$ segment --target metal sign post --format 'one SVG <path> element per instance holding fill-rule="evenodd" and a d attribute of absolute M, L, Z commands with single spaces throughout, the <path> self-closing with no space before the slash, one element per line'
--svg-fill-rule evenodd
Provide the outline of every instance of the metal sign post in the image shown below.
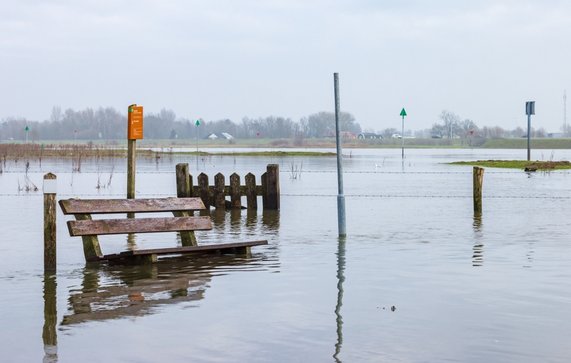
<path fill-rule="evenodd" d="M 531 123 L 531 115 L 535 115 L 535 101 L 527 101 L 526 104 L 527 125 L 527 161 L 530 161 L 530 143 Z"/>
<path fill-rule="evenodd" d="M 345 237 L 346 235 L 345 199 L 343 192 L 342 152 L 341 145 L 340 132 L 339 115 L 340 111 L 339 88 L 339 82 L 338 73 L 334 73 L 334 86 L 335 108 L 336 145 L 337 160 L 338 182 L 338 194 L 337 198 L 338 216 L 338 229 L 339 237 Z"/>
<path fill-rule="evenodd" d="M 199 139 L 199 132 L 200 120 L 196 120 L 195 124 L 196 128 L 196 167 L 198 171 L 199 163 L 199 149 L 198 145 Z"/>
<path fill-rule="evenodd" d="M 404 159 L 404 120 L 406 115 L 407 117 L 407 114 L 405 110 L 405 108 L 402 108 L 400 115 L 402 118 L 402 124 L 401 139 L 402 155 L 402 159 Z"/>

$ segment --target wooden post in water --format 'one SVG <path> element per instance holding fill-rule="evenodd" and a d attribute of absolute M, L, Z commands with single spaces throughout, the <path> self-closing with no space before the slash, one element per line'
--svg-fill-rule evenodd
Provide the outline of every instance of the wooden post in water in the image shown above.
<path fill-rule="evenodd" d="M 188 198 L 192 196 L 192 186 L 190 180 L 189 167 L 188 163 L 180 163 L 176 165 L 176 173 L 177 195 L 178 198 Z M 197 246 L 197 242 L 195 234 L 193 231 L 180 231 L 181 242 L 182 246 Z M 186 212 L 174 212 L 173 214 L 178 217 L 184 217 L 191 216 L 191 212 Z"/>
<path fill-rule="evenodd" d="M 176 174 L 177 196 L 179 198 L 186 198 L 191 197 L 192 192 L 191 191 L 189 169 L 188 163 L 180 163 L 176 165 Z"/>
<path fill-rule="evenodd" d="M 280 210 L 280 197 L 279 174 L 279 164 L 267 164 L 266 183 L 266 187 L 265 191 L 267 195 L 267 204 L 264 205 L 264 209 L 276 210 Z"/>
<path fill-rule="evenodd" d="M 44 195 L 44 272 L 55 272 L 57 263 L 56 254 L 56 204 L 57 182 L 56 174 L 48 173 L 44 175 L 43 191 Z"/>
<path fill-rule="evenodd" d="M 135 185 L 136 163 L 136 140 L 129 139 L 128 142 L 127 168 L 127 199 L 135 199 Z"/>
<path fill-rule="evenodd" d="M 233 173 L 230 177 L 230 189 L 231 205 L 232 209 L 241 209 L 241 202 L 240 181 L 240 177 L 237 173 Z"/>
<path fill-rule="evenodd" d="M 257 201 L 256 184 L 255 177 L 252 173 L 248 173 L 245 177 L 246 191 L 247 206 L 248 210 L 257 210 Z"/>
<path fill-rule="evenodd" d="M 201 173 L 198 177 L 199 196 L 202 200 L 204 204 L 207 211 L 209 211 L 211 203 L 210 200 L 209 186 L 208 175 Z"/>
<path fill-rule="evenodd" d="M 225 178 L 223 174 L 221 173 L 215 175 L 214 199 L 214 205 L 217 209 L 224 210 L 225 208 L 225 195 L 224 191 L 225 187 Z"/>
<path fill-rule="evenodd" d="M 474 212 L 477 216 L 482 214 L 482 189 L 484 172 L 484 168 L 478 167 L 473 167 L 473 190 Z"/>

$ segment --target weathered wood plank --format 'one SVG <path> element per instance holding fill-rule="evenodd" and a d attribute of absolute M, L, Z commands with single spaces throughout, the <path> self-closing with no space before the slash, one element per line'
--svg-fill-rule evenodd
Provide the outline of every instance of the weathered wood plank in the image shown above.
<path fill-rule="evenodd" d="M 240 181 L 240 177 L 237 173 L 233 173 L 230 177 L 230 187 L 231 207 L 234 209 L 241 209 L 241 202 Z"/>
<path fill-rule="evenodd" d="M 252 173 L 248 173 L 245 177 L 246 190 L 247 208 L 252 210 L 256 210 L 257 208 L 257 197 L 255 177 Z"/>
<path fill-rule="evenodd" d="M 268 164 L 267 167 L 266 188 L 267 197 L 267 204 L 268 205 L 264 204 L 264 209 L 276 210 L 280 210 L 280 196 L 279 173 L 279 164 Z"/>
<path fill-rule="evenodd" d="M 253 241 L 230 243 L 208 245 L 188 247 L 178 247 L 170 248 L 152 249 L 127 251 L 116 254 L 105 255 L 103 258 L 109 260 L 118 259 L 135 256 L 148 255 L 165 255 L 176 254 L 199 253 L 234 250 L 241 251 L 246 251 L 245 248 L 268 244 L 267 240 L 260 240 L 258 241 Z"/>
<path fill-rule="evenodd" d="M 59 203 L 64 214 L 102 214 L 125 213 L 173 212 L 176 211 L 191 211 L 204 209 L 205 207 L 200 198 L 176 198 L 172 197 L 170 198 L 131 199 L 133 200 L 123 199 L 74 199 L 60 200 Z"/>
<path fill-rule="evenodd" d="M 214 206 L 218 209 L 224 210 L 225 208 L 225 195 L 224 191 L 225 187 L 225 178 L 223 174 L 218 172 L 215 176 L 215 183 L 214 202 Z"/>
<path fill-rule="evenodd" d="M 190 184 L 190 180 L 189 167 L 188 163 L 180 163 L 176 165 L 176 175 L 177 197 L 180 198 L 187 198 L 191 197 L 192 192 L 191 191 L 192 189 Z"/>
<path fill-rule="evenodd" d="M 195 194 L 201 198 L 206 209 L 210 210 L 209 209 L 211 205 L 211 201 L 209 187 L 208 175 L 201 173 L 198 177 L 198 185 L 199 189 L 197 194 Z"/>
<path fill-rule="evenodd" d="M 140 233 L 165 232 L 208 230 L 212 229 L 212 224 L 209 217 L 168 217 L 166 218 L 153 218 L 121 219 L 90 220 L 78 221 L 67 221 L 68 227 L 71 236 L 81 236 L 102 235 L 117 234 Z"/>

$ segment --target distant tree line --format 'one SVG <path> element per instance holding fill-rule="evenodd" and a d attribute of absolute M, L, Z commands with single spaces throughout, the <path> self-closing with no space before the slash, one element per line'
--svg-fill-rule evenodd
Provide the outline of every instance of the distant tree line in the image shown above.
<path fill-rule="evenodd" d="M 185 118 L 178 118 L 172 110 L 163 109 L 157 113 L 144 113 L 144 136 L 148 139 L 185 139 L 204 138 L 213 133 L 219 135 L 224 132 L 238 138 L 250 138 L 295 139 L 301 143 L 305 138 L 313 138 L 334 137 L 335 129 L 334 114 L 330 112 L 318 112 L 295 121 L 290 118 L 275 116 L 254 118 L 244 117 L 239 123 L 228 119 L 206 121 L 199 118 L 200 126 L 196 126 L 196 121 Z M 96 109 L 89 108 L 77 111 L 70 109 L 62 111 L 60 107 L 54 107 L 49 118 L 44 121 L 32 121 L 21 118 L 13 118 L 3 119 L 0 123 L 0 140 L 25 140 L 27 136 L 30 141 L 49 140 L 103 140 L 126 139 L 126 114 L 109 107 Z M 463 119 L 455 113 L 444 110 L 430 129 L 420 130 L 404 136 L 415 136 L 420 138 L 477 139 L 525 137 L 527 131 L 520 127 L 510 130 L 499 127 L 477 126 L 475 122 L 469 119 Z M 357 136 L 362 130 L 352 113 L 340 112 L 340 130 Z M 401 133 L 395 128 L 387 128 L 380 131 L 368 129 L 364 131 L 380 134 L 384 138 L 390 138 Z M 546 132 L 543 128 L 531 129 L 531 137 L 546 137 Z"/>
<path fill-rule="evenodd" d="M 302 118 L 297 122 L 285 117 L 273 116 L 254 118 L 244 117 L 239 123 L 228 119 L 206 121 L 202 119 L 194 120 L 183 118 L 177 118 L 175 113 L 171 110 L 162 109 L 159 113 L 145 113 L 144 120 L 144 136 L 149 139 L 204 138 L 213 133 L 218 134 L 225 132 L 237 138 L 310 138 L 333 137 L 335 128 L 334 114 L 330 112 L 319 112 Z M 100 108 L 96 110 L 89 108 L 78 111 L 71 109 L 63 111 L 58 107 L 53 107 L 50 118 L 44 121 L 32 121 L 21 118 L 11 118 L 2 120 L 0 124 L 0 140 L 24 140 L 27 136 L 30 141 L 47 140 L 73 140 L 122 139 L 126 138 L 127 117 L 113 108 Z M 361 133 L 361 127 L 352 114 L 345 112 L 340 112 L 340 130 L 356 134 Z M 195 125 L 199 120 L 199 126 Z"/>
<path fill-rule="evenodd" d="M 455 113 L 444 110 L 439 117 L 439 122 L 434 123 L 430 131 L 430 137 L 437 138 L 482 138 L 486 139 L 493 138 L 518 138 L 527 136 L 527 131 L 520 127 L 511 130 L 507 130 L 498 126 L 490 127 L 478 127 L 475 122 L 469 119 L 463 119 Z M 539 138 L 546 137 L 547 134 L 544 128 L 535 129 L 531 128 L 530 137 Z"/>

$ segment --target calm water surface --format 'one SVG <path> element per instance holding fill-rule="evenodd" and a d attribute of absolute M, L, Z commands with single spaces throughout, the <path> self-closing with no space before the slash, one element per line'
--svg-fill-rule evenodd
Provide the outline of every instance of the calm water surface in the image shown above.
<path fill-rule="evenodd" d="M 8 161 L 0 175 L 1 198 L 0 271 L 0 361 L 8 362 L 326 362 L 568 362 L 571 358 L 571 254 L 570 222 L 571 210 L 571 172 L 531 173 L 487 168 L 484 183 L 484 213 L 480 219 L 472 216 L 472 168 L 445 164 L 452 160 L 525 158 L 525 150 L 408 150 L 404 164 L 400 158 L 400 150 L 346 150 L 344 159 L 348 239 L 337 239 L 335 157 L 275 158 L 216 156 L 200 159 L 174 155 L 155 160 L 138 160 L 137 197 L 175 196 L 174 168 L 178 162 L 188 162 L 193 172 L 205 172 L 212 178 L 216 172 L 261 175 L 268 163 L 281 164 L 281 212 L 213 212 L 214 231 L 198 233 L 199 243 L 268 239 L 269 245 L 254 248 L 251 258 L 220 257 L 196 259 L 184 258 L 165 260 L 148 267 L 85 267 L 80 239 L 68 237 L 66 219 L 58 210 L 58 274 L 43 276 L 42 192 L 18 191 L 18 187 L 34 184 L 41 188 L 42 175 L 50 170 L 57 174 L 59 197 L 120 197 L 125 195 L 125 161 L 82 161 L 81 172 L 72 172 L 71 161 L 31 160 L 27 178 L 24 173 L 25 161 Z M 169 247 L 179 243 L 175 234 L 143 234 L 129 240 L 126 236 L 101 237 L 103 253 L 119 252 L 128 248 Z M 571 159 L 571 151 L 534 151 L 534 159 Z"/>

